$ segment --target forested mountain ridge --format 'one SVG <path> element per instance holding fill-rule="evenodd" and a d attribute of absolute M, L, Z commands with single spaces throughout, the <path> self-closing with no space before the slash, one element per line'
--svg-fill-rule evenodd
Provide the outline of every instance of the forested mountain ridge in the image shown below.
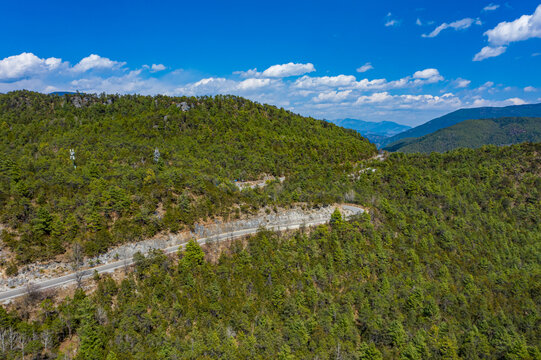
<path fill-rule="evenodd" d="M 476 148 L 489 144 L 501 146 L 525 142 L 541 142 L 541 117 L 533 118 L 514 117 L 514 118 L 481 119 L 479 120 L 467 120 L 419 138 L 406 138 L 389 145 L 386 150 L 412 153 L 413 152 L 422 152 L 427 153 L 435 151 L 440 152 L 447 151 L 461 147 Z"/>
<path fill-rule="evenodd" d="M 412 127 L 390 121 L 372 122 L 355 119 L 346 118 L 344 119 L 340 119 L 329 121 L 340 126 L 358 131 L 362 135 L 378 146 L 384 142 L 386 138 L 387 138 L 407 130 Z"/>
<path fill-rule="evenodd" d="M 420 137 L 434 132 L 440 129 L 451 126 L 466 120 L 498 118 L 507 117 L 541 117 L 541 103 L 537 104 L 514 105 L 505 107 L 487 107 L 460 109 L 422 124 L 418 126 L 400 133 L 385 140 L 384 147 L 385 150 L 396 142 L 402 139 Z"/>
<path fill-rule="evenodd" d="M 94 279 L 98 290 L 88 295 L 80 290 L 57 305 L 49 299 L 43 300 L 31 321 L 26 319 L 32 299 L 20 305 L 18 313 L 0 310 L 0 331 L 17 336 L 13 344 L 7 343 L 1 354 L 8 359 L 21 358 L 22 348 L 28 355 L 63 359 L 71 346 L 77 350 L 77 359 L 275 359 L 541 359 L 541 223 L 538 218 L 541 211 L 541 144 L 523 144 L 506 147 L 487 146 L 476 150 L 460 149 L 441 154 L 390 154 L 387 160 L 366 163 L 376 171 L 361 173 L 355 183 L 356 201 L 370 208 L 372 213 L 346 223 L 338 216 L 310 233 L 300 231 L 287 236 L 264 232 L 244 243 L 236 242 L 215 261 L 206 261 L 204 252 L 193 241 L 175 260 L 158 253 L 136 257 L 134 271 L 118 282 L 107 276 Z M 207 248 L 208 256 L 217 249 Z"/>
<path fill-rule="evenodd" d="M 160 231 L 176 231 L 208 217 L 221 216 L 226 218 L 267 206 L 286 206 L 294 202 L 321 204 L 342 201 L 349 185 L 337 180 L 346 177 L 356 163 L 375 154 L 375 147 L 353 130 L 347 130 L 323 121 L 303 117 L 273 106 L 257 104 L 242 98 L 230 96 L 180 98 L 161 96 L 68 94 L 61 96 L 18 91 L 0 96 L 0 222 L 12 230 L 3 232 L 2 241 L 17 254 L 19 263 L 47 258 L 63 253 L 73 242 L 81 243 L 88 255 L 95 254 L 114 244 L 148 237 Z M 277 181 L 264 188 L 239 191 L 233 182 L 256 179 L 264 174 L 287 177 L 283 184 Z M 74 160 L 70 159 L 70 149 L 74 150 Z"/>

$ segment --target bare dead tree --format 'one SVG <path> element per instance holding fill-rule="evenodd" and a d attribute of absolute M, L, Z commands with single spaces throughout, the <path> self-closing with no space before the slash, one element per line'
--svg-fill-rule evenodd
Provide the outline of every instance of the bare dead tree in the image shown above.
<path fill-rule="evenodd" d="M 98 306 L 96 310 L 96 317 L 98 321 L 99 324 L 102 325 L 106 324 L 108 321 L 108 316 L 106 311 L 103 307 L 99 306 Z"/>
<path fill-rule="evenodd" d="M 15 330 L 11 327 L 8 328 L 7 337 L 7 342 L 9 345 L 9 350 L 7 351 L 10 351 L 14 349 L 14 346 L 17 339 L 17 334 Z"/>
<path fill-rule="evenodd" d="M 84 271 L 78 270 L 75 273 L 75 279 L 77 286 L 77 288 L 81 288 L 82 286 L 82 282 L 84 275 Z"/>
<path fill-rule="evenodd" d="M 37 301 L 41 300 L 41 293 L 39 290 L 39 286 L 35 284 L 29 282 L 26 286 L 25 292 L 25 296 L 24 300 L 27 306 L 31 305 Z"/>
<path fill-rule="evenodd" d="M 3 355 L 6 351 L 7 339 L 7 329 L 0 329 L 0 342 L 1 352 Z"/>
<path fill-rule="evenodd" d="M 84 274 L 81 270 L 83 263 L 84 256 L 83 255 L 83 250 L 81 244 L 77 242 L 73 246 L 72 252 L 71 261 L 72 268 L 75 274 L 75 278 L 77 285 L 79 289 L 82 285 L 82 279 Z"/>
<path fill-rule="evenodd" d="M 123 263 L 124 273 L 127 274 L 129 270 L 129 257 L 126 249 L 123 249 Z"/>
<path fill-rule="evenodd" d="M 25 357 L 25 352 L 26 346 L 28 343 L 28 337 L 26 334 L 22 333 L 18 335 L 17 341 L 18 345 L 22 353 L 22 359 L 26 358 Z"/>
<path fill-rule="evenodd" d="M 41 334 L 41 339 L 43 343 L 45 352 L 48 352 L 49 347 L 52 341 L 52 335 L 50 330 L 44 330 Z"/>

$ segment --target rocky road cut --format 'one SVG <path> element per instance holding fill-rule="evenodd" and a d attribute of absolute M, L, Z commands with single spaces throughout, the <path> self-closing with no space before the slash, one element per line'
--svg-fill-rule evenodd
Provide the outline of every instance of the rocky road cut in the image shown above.
<path fill-rule="evenodd" d="M 32 284 L 32 288 L 39 291 L 61 287 L 75 283 L 78 278 L 88 278 L 96 272 L 100 274 L 113 272 L 116 270 L 133 264 L 133 256 L 136 252 L 147 253 L 153 249 L 161 249 L 165 254 L 173 253 L 185 246 L 189 238 L 194 238 L 202 245 L 210 241 L 215 242 L 233 239 L 255 234 L 262 228 L 273 231 L 279 231 L 292 230 L 308 226 L 315 226 L 329 222 L 332 213 L 336 207 L 340 209 L 344 217 L 348 218 L 366 211 L 360 207 L 349 205 L 340 205 L 324 207 L 318 210 L 304 211 L 297 209 L 290 210 L 278 215 L 268 215 L 246 220 L 235 221 L 230 223 L 216 224 L 204 227 L 200 226 L 196 227 L 195 233 L 190 233 L 188 238 L 184 236 L 171 236 L 166 240 L 147 240 L 132 244 L 127 244 L 112 250 L 98 258 L 103 264 L 98 266 L 83 268 L 78 273 L 73 272 L 60 276 L 45 279 L 37 277 L 33 282 L 27 279 L 26 283 L 5 291 L 0 292 L 0 303 L 5 303 L 24 295 L 28 292 L 28 284 Z M 122 253 L 121 260 L 110 260 L 119 258 Z"/>

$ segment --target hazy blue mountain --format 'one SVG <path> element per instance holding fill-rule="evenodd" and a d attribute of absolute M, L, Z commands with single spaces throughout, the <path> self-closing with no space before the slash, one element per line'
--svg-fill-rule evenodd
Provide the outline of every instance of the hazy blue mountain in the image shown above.
<path fill-rule="evenodd" d="M 56 95 L 60 96 L 67 95 L 72 95 L 77 94 L 77 92 L 63 91 L 57 91 L 49 93 L 51 95 Z"/>
<path fill-rule="evenodd" d="M 390 121 L 372 122 L 348 118 L 343 119 L 331 120 L 332 123 L 340 126 L 358 131 L 362 135 L 378 146 L 383 143 L 386 138 L 407 130 L 411 128 L 410 126 L 403 125 Z"/>
<path fill-rule="evenodd" d="M 465 120 L 482 119 L 488 119 L 506 117 L 541 117 L 541 103 L 537 104 L 517 105 L 503 107 L 485 107 L 464 109 L 460 109 L 440 117 L 436 118 L 416 127 L 406 130 L 384 140 L 385 149 L 390 148 L 394 145 L 393 143 L 405 138 L 417 138 L 434 132 L 440 129 L 449 127 Z"/>
<path fill-rule="evenodd" d="M 526 142 L 541 142 L 541 117 L 534 118 L 528 117 L 513 117 L 509 118 L 466 120 L 454 125 L 417 138 L 407 138 L 399 140 L 386 148 L 390 151 L 396 151 L 409 153 L 418 152 L 426 153 L 435 152 L 443 152 L 463 147 L 468 148 L 477 148 L 482 146 L 491 144 L 496 145 L 508 145 Z"/>

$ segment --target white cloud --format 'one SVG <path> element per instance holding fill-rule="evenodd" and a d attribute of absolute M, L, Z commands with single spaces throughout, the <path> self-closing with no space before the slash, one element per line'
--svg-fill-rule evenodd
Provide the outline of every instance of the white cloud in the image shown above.
<path fill-rule="evenodd" d="M 422 26 L 422 22 L 421 22 L 420 18 L 417 18 L 416 21 L 416 25 L 421 26 Z"/>
<path fill-rule="evenodd" d="M 383 24 L 387 27 L 391 27 L 400 25 L 400 21 L 390 18 L 392 17 L 392 13 L 390 11 L 386 16 L 385 24 Z"/>
<path fill-rule="evenodd" d="M 436 37 L 442 31 L 446 29 L 451 28 L 455 30 L 460 30 L 469 28 L 472 24 L 481 25 L 480 19 L 464 18 L 465 19 L 458 20 L 451 23 L 443 23 L 434 29 L 431 33 L 427 34 L 423 34 L 422 37 L 426 37 L 431 38 Z"/>
<path fill-rule="evenodd" d="M 298 76 L 316 71 L 315 66 L 311 63 L 297 63 L 289 62 L 291 63 L 273 65 L 268 68 L 262 72 L 258 72 L 256 68 L 245 71 L 236 71 L 232 74 L 245 78 L 284 78 L 294 76 Z"/>
<path fill-rule="evenodd" d="M 53 57 L 47 58 L 40 58 L 32 53 L 25 52 L 18 55 L 11 56 L 0 60 L 0 80 L 15 79 L 23 77 L 52 71 L 58 69 L 62 63 L 62 59 Z"/>
<path fill-rule="evenodd" d="M 372 69 L 373 69 L 373 67 L 370 62 L 368 62 L 356 69 L 357 72 L 362 73 L 363 73 Z"/>
<path fill-rule="evenodd" d="M 523 105 L 527 102 L 522 99 L 517 97 L 513 98 L 510 98 L 505 101 L 511 102 L 514 105 Z"/>
<path fill-rule="evenodd" d="M 532 86 L 528 86 L 524 88 L 524 91 L 527 92 L 535 92 L 538 90 L 534 87 Z"/>
<path fill-rule="evenodd" d="M 351 94 L 352 90 L 347 90 L 343 91 L 328 91 L 320 93 L 319 93 L 317 97 L 313 98 L 314 103 L 315 102 L 338 102 L 346 100 L 349 96 Z"/>
<path fill-rule="evenodd" d="M 238 85 L 238 89 L 244 90 L 261 88 L 267 86 L 271 84 L 271 80 L 267 78 L 263 79 L 257 78 L 251 78 L 240 82 Z"/>
<path fill-rule="evenodd" d="M 77 64 L 71 69 L 75 72 L 85 72 L 92 69 L 117 69 L 125 65 L 125 62 L 121 62 L 110 60 L 109 58 L 98 56 L 100 55 L 92 54 L 82 59 L 78 64 Z"/>
<path fill-rule="evenodd" d="M 488 38 L 490 46 L 486 46 L 474 57 L 474 61 L 480 61 L 490 57 L 498 56 L 505 52 L 508 45 L 513 42 L 522 41 L 532 38 L 541 38 L 541 5 L 539 5 L 532 15 L 524 15 L 514 21 L 508 22 L 500 22 L 495 28 L 488 30 L 484 33 Z"/>
<path fill-rule="evenodd" d="M 484 7 L 483 10 L 483 11 L 487 12 L 485 11 L 493 11 L 499 8 L 501 6 L 497 4 L 490 3 L 490 4 Z"/>
<path fill-rule="evenodd" d="M 413 74 L 413 78 L 417 80 L 414 81 L 415 84 L 434 83 L 444 80 L 443 76 L 441 76 L 438 70 L 434 68 L 429 68 L 419 71 L 418 71 Z"/>
<path fill-rule="evenodd" d="M 470 80 L 459 78 L 457 78 L 454 82 L 456 88 L 464 88 L 468 86 L 471 82 Z"/>
<path fill-rule="evenodd" d="M 148 65 L 132 71 L 120 61 L 103 62 L 106 72 L 90 71 L 101 67 L 88 67 L 88 71 L 75 71 L 68 63 L 56 58 L 41 59 L 34 55 L 22 57 L 17 56 L 0 60 L 0 93 L 22 88 L 42 92 L 61 91 L 78 91 L 90 93 L 128 93 L 200 96 L 200 95 L 233 94 L 263 103 L 273 104 L 301 114 L 323 118 L 361 117 L 373 121 L 396 118 L 405 123 L 415 124 L 474 103 L 482 101 L 496 103 L 489 99 L 484 101 L 479 94 L 492 94 L 493 82 L 480 87 L 489 91 L 481 93 L 475 90 L 461 91 L 459 96 L 448 93 L 438 96 L 423 91 L 425 85 L 444 81 L 443 77 L 436 68 L 423 69 L 397 79 L 369 78 L 357 79 L 355 75 L 341 74 L 333 76 L 311 76 L 302 72 L 312 70 L 314 65 L 289 63 L 301 67 L 285 64 L 271 67 L 263 72 L 253 69 L 221 77 L 211 76 L 202 78 L 193 73 L 177 70 L 157 75 L 151 71 L 152 66 Z M 507 104 L 520 103 L 520 99 L 513 98 L 498 103 Z M 468 81 L 460 78 L 450 82 L 455 86 Z"/>
<path fill-rule="evenodd" d="M 238 75 L 242 77 L 249 78 L 257 77 L 261 76 L 261 73 L 258 72 L 256 68 L 252 69 L 250 69 L 246 71 L 237 71 L 233 72 L 233 74 Z"/>
<path fill-rule="evenodd" d="M 380 103 L 384 102 L 393 98 L 394 97 L 387 92 L 380 92 L 378 93 L 374 93 L 370 95 L 366 96 L 362 96 L 358 97 L 355 103 L 355 104 L 376 103 Z"/>
<path fill-rule="evenodd" d="M 496 57 L 500 55 L 505 52 L 507 48 L 503 46 L 494 47 L 486 46 L 481 49 L 481 51 L 474 56 L 473 61 L 481 61 L 488 58 L 492 57 Z"/>
<path fill-rule="evenodd" d="M 476 89 L 476 90 L 480 92 L 483 91 L 491 89 L 494 85 L 494 82 L 491 81 L 487 81 L 482 85 Z"/>
<path fill-rule="evenodd" d="M 280 78 L 293 76 L 297 76 L 315 71 L 315 67 L 312 63 L 308 63 L 304 64 L 300 63 L 294 63 L 290 62 L 290 63 L 278 65 L 274 65 L 263 71 L 262 76 L 265 77 L 271 77 Z"/>
<path fill-rule="evenodd" d="M 295 81 L 294 85 L 296 88 L 311 89 L 318 89 L 326 87 L 341 87 L 352 86 L 356 81 L 355 76 L 351 75 L 326 76 L 320 77 L 312 77 L 305 75 Z"/>
<path fill-rule="evenodd" d="M 157 72 L 165 70 L 166 68 L 167 67 L 162 64 L 152 64 L 151 68 L 150 69 L 151 72 Z"/>
<path fill-rule="evenodd" d="M 493 45 L 507 45 L 512 42 L 521 41 L 531 38 L 541 38 L 541 6 L 540 4 L 532 15 L 524 15 L 517 19 L 511 22 L 501 22 L 496 27 L 485 32 L 484 34 L 488 36 L 489 43 Z"/>

